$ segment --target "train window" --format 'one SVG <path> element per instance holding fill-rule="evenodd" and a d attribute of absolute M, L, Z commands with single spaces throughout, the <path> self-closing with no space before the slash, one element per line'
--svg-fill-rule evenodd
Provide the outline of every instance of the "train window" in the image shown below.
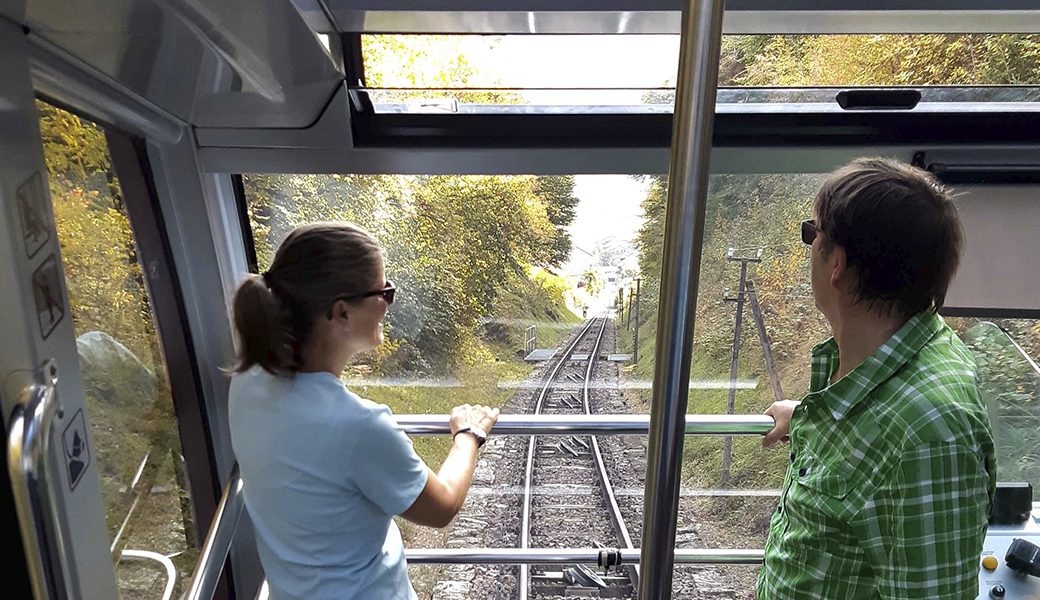
<path fill-rule="evenodd" d="M 764 360 L 766 351 L 758 324 L 766 331 L 774 378 L 786 396 L 795 397 L 808 386 L 808 356 L 813 345 L 826 337 L 826 324 L 813 305 L 809 280 L 807 247 L 799 240 L 799 224 L 811 211 L 811 201 L 823 176 L 819 174 L 712 175 L 706 217 L 687 412 L 706 414 L 761 414 L 776 397 Z M 676 543 L 677 548 L 763 548 L 786 465 L 786 453 L 761 451 L 757 437 L 690 436 L 685 439 Z M 633 371 L 637 378 L 651 378 L 654 368 L 654 342 L 662 257 L 655 242 L 663 237 L 667 179 L 656 175 L 643 206 L 645 219 L 637 240 L 644 297 L 644 323 L 638 343 L 639 360 Z M 759 567 L 721 566 L 708 568 L 676 566 L 673 593 L 680 597 L 692 597 L 711 589 L 750 593 Z M 741 311 L 740 350 L 733 373 L 736 311 Z M 630 351 L 636 337 L 623 329 L 620 339 L 622 351 Z M 652 390 L 640 390 L 641 402 L 648 409 Z M 641 514 L 641 497 L 632 508 Z"/>
<path fill-rule="evenodd" d="M 994 425 L 998 456 L 998 473 L 1001 481 L 1027 481 L 1036 489 L 1040 488 L 1040 395 L 1040 371 L 1037 366 L 1040 355 L 1040 322 L 1024 319 L 997 319 L 990 321 L 975 319 L 950 319 L 976 357 L 980 386 L 985 400 L 989 403 L 991 420 Z"/>
<path fill-rule="evenodd" d="M 678 58 L 679 35 L 361 35 L 364 83 L 378 112 L 455 112 L 468 105 L 525 105 L 597 107 L 600 111 L 617 110 L 617 106 L 660 105 L 670 110 Z M 958 35 L 725 35 L 722 48 L 719 84 L 721 88 L 810 88 L 866 86 L 1020 86 L 1040 83 L 1035 57 L 1040 48 L 1040 35 L 982 34 Z M 781 93 L 762 96 L 768 102 L 805 102 L 797 95 Z M 1032 93 L 1004 96 L 1000 101 L 1021 101 L 1036 98 Z M 829 91 L 824 101 L 834 103 L 834 91 Z M 720 104 L 726 102 L 726 89 L 721 89 Z M 742 102 L 738 93 L 731 101 Z"/>
<path fill-rule="evenodd" d="M 122 190 L 114 172 L 104 132 L 95 124 L 41 101 L 37 107 L 75 333 L 107 523 L 122 598 L 161 597 L 167 573 L 141 561 L 117 561 L 124 550 L 142 550 L 170 557 L 185 582 L 196 561 L 193 516 L 185 479 L 180 443 L 167 374 L 132 229 L 122 199 Z"/>
<path fill-rule="evenodd" d="M 269 265 L 275 248 L 294 226 L 317 220 L 342 219 L 356 222 L 376 234 L 387 247 L 389 274 L 399 285 L 398 301 L 388 315 L 386 345 L 351 366 L 347 384 L 400 413 L 442 413 L 458 402 L 495 402 L 514 412 L 528 411 L 553 362 L 524 363 L 532 349 L 555 349 L 581 355 L 592 347 L 570 347 L 582 328 L 582 317 L 610 316 L 598 355 L 614 354 L 592 377 L 592 412 L 649 412 L 667 182 L 665 176 L 455 176 L 259 175 L 243 175 L 246 204 L 261 270 Z M 799 227 L 824 176 L 820 174 L 713 174 L 707 210 L 688 412 L 759 414 L 777 397 L 799 398 L 808 386 L 810 348 L 830 335 L 828 326 L 813 304 L 808 267 L 809 250 L 799 239 Z M 756 438 L 687 437 L 685 445 L 677 547 L 762 548 L 788 459 L 783 451 L 762 451 Z M 949 322 L 977 352 L 986 400 L 993 406 L 1002 477 L 1038 482 L 1037 434 L 1040 409 L 1035 404 L 1037 377 L 1025 358 L 1040 351 L 1040 326 L 1028 320 L 998 322 L 1024 349 L 1020 352 L 995 325 L 975 319 L 949 318 Z M 487 536 L 490 505 L 516 519 L 525 485 L 521 471 L 481 470 L 454 530 L 448 534 L 402 526 L 408 547 L 451 547 L 461 535 L 467 546 L 519 546 L 514 530 Z M 614 459 L 606 468 L 615 484 L 614 495 L 636 545 L 642 514 L 646 436 L 599 437 L 599 448 Z M 557 508 L 563 512 L 553 524 L 560 536 L 531 546 L 584 546 L 589 541 L 618 544 L 609 531 L 585 528 L 581 537 L 567 538 L 562 531 L 593 486 L 584 486 L 575 464 L 569 480 L 535 482 L 534 495 L 532 524 Z M 676 571 L 676 591 L 728 589 L 740 592 L 751 590 L 758 567 L 679 567 Z M 466 566 L 411 567 L 418 590 L 483 580 Z M 548 411 L 565 411 L 580 398 L 581 372 L 570 373 L 573 390 L 548 394 Z M 446 451 L 446 439 L 415 437 L 416 448 L 430 464 L 438 464 Z M 587 452 L 578 441 L 556 440 L 536 447 L 543 456 Z M 495 456 L 523 456 L 525 438 L 499 438 Z M 517 567 L 491 568 L 509 582 Z M 741 315 L 738 353 L 734 356 L 738 310 Z"/>
<path fill-rule="evenodd" d="M 649 179 L 622 175 L 576 176 L 453 176 L 243 175 L 243 187 L 260 270 L 267 268 L 278 245 L 294 227 L 314 220 L 351 220 L 373 233 L 386 247 L 388 276 L 398 285 L 397 298 L 385 321 L 386 343 L 348 368 L 347 384 L 363 396 L 388 405 L 397 413 L 444 413 L 463 402 L 499 405 L 511 413 L 533 412 L 547 380 L 557 381 L 544 396 L 543 412 L 581 412 L 586 373 L 581 355 L 603 356 L 589 382 L 592 412 L 626 412 L 618 372 L 632 370 L 629 359 L 617 355 L 613 315 L 621 286 L 635 281 L 640 266 L 631 241 L 637 235 Z M 477 471 L 468 501 L 449 533 L 401 524 L 407 547 L 519 547 L 516 523 L 525 494 L 523 461 L 528 454 L 529 438 L 494 436 Z M 547 515 L 572 517 L 566 507 L 589 501 L 584 494 L 591 488 L 585 481 L 547 481 L 536 478 L 532 514 L 532 547 L 587 546 L 588 527 L 570 537 L 538 538 L 555 528 L 537 524 Z M 420 592 L 473 579 L 473 567 L 465 567 L 467 575 L 452 574 L 457 567 L 413 567 L 412 581 Z M 447 437 L 413 437 L 418 453 L 436 469 L 449 449 Z M 539 436 L 536 456 L 553 456 L 565 446 L 585 459 L 583 442 Z M 517 567 L 493 567 L 486 585 L 513 578 Z M 627 502 L 642 505 L 642 486 L 630 483 L 621 486 Z M 649 386 L 648 377 L 628 384 L 630 389 Z M 635 294 L 625 297 L 626 306 L 636 306 Z M 617 542 L 596 533 L 605 545 Z M 490 597 L 472 590 L 466 597 Z M 643 330 L 641 344 L 652 335 Z"/>
<path fill-rule="evenodd" d="M 715 174 L 711 178 L 702 255 L 688 413 L 760 414 L 777 398 L 800 398 L 808 388 L 811 347 L 830 336 L 828 325 L 814 305 L 809 277 L 809 249 L 799 239 L 799 223 L 811 213 L 811 204 L 823 174 Z M 763 451 L 755 437 L 690 437 L 685 439 L 676 547 L 763 548 L 789 457 L 783 449 Z M 1035 365 L 1040 352 L 1040 322 L 1026 319 L 989 321 L 951 317 L 946 319 L 973 351 L 978 364 L 980 387 L 990 408 L 998 450 L 998 476 L 1001 481 L 1030 481 L 1035 488 L 1040 482 L 1040 407 L 1036 401 L 1040 387 L 1040 376 Z M 663 236 L 666 177 L 656 175 L 643 206 L 645 220 L 636 242 L 643 288 L 645 329 L 640 332 L 640 358 L 632 373 L 637 377 L 651 377 L 661 260 L 657 241 Z M 710 568 L 677 566 L 673 593 L 684 597 L 709 588 L 751 592 L 758 567 L 721 566 Z M 630 351 L 635 337 L 622 325 L 619 338 L 622 351 Z M 643 405 L 648 406 L 651 390 L 641 390 Z"/>

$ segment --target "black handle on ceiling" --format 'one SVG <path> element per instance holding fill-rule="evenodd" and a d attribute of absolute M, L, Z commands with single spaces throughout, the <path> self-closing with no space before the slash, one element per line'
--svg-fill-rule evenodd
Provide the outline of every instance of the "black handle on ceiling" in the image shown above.
<path fill-rule="evenodd" d="M 921 91 L 913 89 L 859 89 L 857 90 L 842 90 L 836 96 L 836 101 L 843 110 L 910 110 L 916 107 L 921 99 Z"/>

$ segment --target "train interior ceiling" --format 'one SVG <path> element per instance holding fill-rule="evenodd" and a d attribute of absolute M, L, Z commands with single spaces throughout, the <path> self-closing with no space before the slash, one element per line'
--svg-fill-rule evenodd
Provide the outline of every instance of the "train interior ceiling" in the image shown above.
<path fill-rule="evenodd" d="M 983 554 L 1001 559 L 1014 538 L 1040 544 L 1040 504 L 1014 490 L 1040 487 L 1040 282 L 1032 257 L 1040 256 L 1040 8 L 1028 0 L 832 0 L 741 0 L 688 2 L 665 0 L 626 1 L 463 0 L 0 0 L 0 303 L 0 394 L 7 468 L 0 480 L 0 517 L 9 527 L 10 597 L 249 599 L 267 595 L 231 448 L 226 400 L 235 345 L 229 314 L 232 293 L 245 276 L 269 268 L 278 244 L 298 225 L 325 220 L 355 221 L 382 241 L 398 297 L 384 324 L 387 342 L 351 365 L 344 377 L 351 390 L 391 407 L 426 463 L 438 465 L 450 447 L 440 418 L 461 402 L 501 405 L 508 433 L 491 437 L 468 501 L 453 526 L 433 532 L 401 522 L 412 582 L 421 598 L 634 597 L 639 590 L 667 588 L 659 598 L 745 598 L 752 590 L 788 460 L 786 452 L 760 449 L 764 410 L 774 399 L 801 397 L 808 387 L 810 351 L 830 333 L 814 304 L 799 227 L 825 174 L 859 156 L 887 156 L 930 171 L 952 191 L 965 233 L 965 252 L 941 314 L 974 354 L 997 442 L 998 476 L 1024 517 L 991 526 Z M 979 597 L 1040 597 L 1040 578 L 982 562 Z M 689 415 L 674 457 L 659 454 L 651 423 L 680 400 Z M 704 192 L 687 232 L 665 221 L 684 198 L 670 187 Z M 675 148 L 684 122 L 712 109 L 710 136 L 691 147 Z M 684 289 L 695 297 L 690 340 L 672 332 Z M 684 364 L 690 391 L 664 400 L 656 388 Z M 675 238 L 696 243 L 693 259 L 675 269 Z M 680 84 L 708 72 L 709 103 Z M 655 490 L 676 484 L 674 504 L 650 505 Z M 718 43 L 698 45 L 687 32 L 708 36 L 721 21 Z M 657 537 L 675 538 L 674 551 L 646 550 Z M 707 184 L 682 180 L 701 161 Z"/>

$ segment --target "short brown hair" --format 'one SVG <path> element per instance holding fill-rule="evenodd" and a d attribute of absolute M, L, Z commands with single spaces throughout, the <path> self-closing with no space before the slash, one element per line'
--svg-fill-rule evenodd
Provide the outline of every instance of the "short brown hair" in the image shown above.
<path fill-rule="evenodd" d="M 234 322 L 239 344 L 236 372 L 242 372 L 258 364 L 270 373 L 283 374 L 295 372 L 300 366 L 300 350 L 319 315 L 327 312 L 338 297 L 366 292 L 376 276 L 383 249 L 369 234 L 352 224 L 340 222 L 319 222 L 296 228 L 281 244 L 269 270 L 262 275 L 251 275 L 240 286 L 234 295 Z"/>
<path fill-rule="evenodd" d="M 905 318 L 926 310 L 936 311 L 943 306 L 949 285 L 958 267 L 963 244 L 963 233 L 957 212 L 949 193 L 932 174 L 907 164 L 883 158 L 860 158 L 837 170 L 825 181 L 814 202 L 817 227 L 824 233 L 822 249 L 827 252 L 834 243 L 844 249 L 849 267 L 855 274 L 854 292 L 856 300 L 885 315 L 895 314 Z"/>

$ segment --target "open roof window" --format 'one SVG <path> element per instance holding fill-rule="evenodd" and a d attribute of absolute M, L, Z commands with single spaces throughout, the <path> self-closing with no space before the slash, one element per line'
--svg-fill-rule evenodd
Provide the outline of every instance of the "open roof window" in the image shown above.
<path fill-rule="evenodd" d="M 364 88 L 376 113 L 637 113 L 670 112 L 679 50 L 679 35 L 360 35 Z M 1040 93 L 1033 86 L 1040 83 L 1040 35 L 1006 34 L 925 34 L 843 35 L 725 35 L 721 55 L 719 110 L 745 110 L 752 105 L 783 104 L 785 109 L 848 110 L 836 102 L 837 90 L 861 87 L 906 87 L 919 89 L 922 94 L 910 107 L 897 104 L 889 108 L 918 108 L 926 110 L 938 103 L 1035 103 Z"/>

